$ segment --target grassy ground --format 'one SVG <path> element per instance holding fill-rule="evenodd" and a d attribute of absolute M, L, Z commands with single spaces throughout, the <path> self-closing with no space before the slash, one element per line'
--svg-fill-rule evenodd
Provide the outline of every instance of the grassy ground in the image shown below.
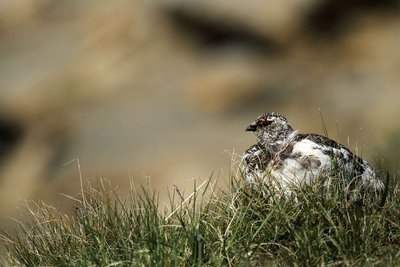
<path fill-rule="evenodd" d="M 161 211 L 156 193 L 147 188 L 142 188 L 139 194 L 132 186 L 131 195 L 125 201 L 101 182 L 96 186 L 89 186 L 77 204 L 75 216 L 69 217 L 42 203 L 31 204 L 27 211 L 30 218 L 30 223 L 20 223 L 15 234 L 2 233 L 2 237 L 8 249 L 9 256 L 3 261 L 3 265 L 52 266 L 239 266 L 305 266 L 328 265 L 333 266 L 400 265 L 400 186 L 394 185 L 390 186 L 385 203 L 380 203 L 382 198 L 372 193 L 358 192 L 356 199 L 345 185 L 337 182 L 327 191 L 317 186 L 300 188 L 295 196 L 280 196 L 261 184 L 249 184 L 240 179 L 232 178 L 228 189 L 224 191 L 216 190 L 211 179 L 196 186 L 190 196 L 183 196 L 177 187 L 171 195 L 171 202 L 168 209 Z"/>

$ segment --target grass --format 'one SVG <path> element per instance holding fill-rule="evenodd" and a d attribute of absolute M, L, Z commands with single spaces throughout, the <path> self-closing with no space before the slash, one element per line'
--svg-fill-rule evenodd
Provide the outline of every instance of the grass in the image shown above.
<path fill-rule="evenodd" d="M 142 187 L 139 194 L 132 185 L 130 196 L 123 201 L 102 179 L 96 186 L 88 186 L 80 200 L 76 199 L 76 214 L 70 217 L 43 203 L 35 203 L 27 206 L 28 222 L 19 222 L 15 233 L 2 233 L 1 237 L 6 245 L 8 254 L 2 265 L 47 266 L 325 266 L 400 266 L 400 186 L 396 183 L 389 188 L 385 203 L 379 203 L 382 198 L 370 192 L 358 192 L 360 197 L 356 199 L 349 197 L 349 188 L 337 181 L 327 191 L 317 186 L 302 187 L 292 196 L 282 196 L 260 183 L 249 184 L 240 176 L 232 178 L 227 190 L 216 190 L 211 178 L 193 189 L 193 193 L 185 199 L 177 187 L 171 192 L 169 208 L 164 210 L 160 209 L 157 194 L 146 187 Z"/>

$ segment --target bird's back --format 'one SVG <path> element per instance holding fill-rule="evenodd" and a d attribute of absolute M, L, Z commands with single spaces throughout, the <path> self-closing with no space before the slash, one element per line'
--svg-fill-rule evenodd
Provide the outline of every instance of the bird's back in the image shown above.
<path fill-rule="evenodd" d="M 339 178 L 349 178 L 355 181 L 359 181 L 361 185 L 371 187 L 380 190 L 384 187 L 376 172 L 370 164 L 350 151 L 349 149 L 333 140 L 318 134 L 296 134 L 273 149 L 268 150 L 262 143 L 258 143 L 248 148 L 242 157 L 246 165 L 245 172 L 246 178 L 250 181 L 259 178 L 265 179 L 268 175 L 274 177 L 276 181 L 281 183 L 281 186 L 286 187 L 292 184 L 310 184 L 314 182 L 316 178 L 335 175 Z"/>
<path fill-rule="evenodd" d="M 350 178 L 355 181 L 360 181 L 363 186 L 371 186 L 379 190 L 383 189 L 384 185 L 380 180 L 376 172 L 370 164 L 350 151 L 349 149 L 333 140 L 317 134 L 297 134 L 293 139 L 289 140 L 284 144 L 282 144 L 283 148 L 277 152 L 270 164 L 271 168 L 271 174 L 287 182 L 303 182 L 308 184 L 312 183 L 315 177 L 321 176 L 334 175 L 339 177 Z"/>

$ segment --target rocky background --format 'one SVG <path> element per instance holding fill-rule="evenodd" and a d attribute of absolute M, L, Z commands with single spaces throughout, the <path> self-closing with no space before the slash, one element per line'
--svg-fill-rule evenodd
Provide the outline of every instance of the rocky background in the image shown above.
<path fill-rule="evenodd" d="M 152 186 L 164 192 L 174 184 L 187 192 L 191 191 L 193 178 L 207 179 L 213 172 L 222 184 L 228 177 L 232 154 L 241 154 L 256 138 L 243 130 L 261 112 L 276 111 L 287 115 L 293 126 L 303 132 L 323 133 L 319 107 L 331 137 L 344 143 L 370 160 L 379 157 L 396 167 L 400 143 L 400 1 L 391 0 L 322 1 L 310 0 L 257 0 L 241 1 L 237 0 L 89 1 L 18 0 L 0 2 L 0 225 L 10 222 L 6 217 L 15 215 L 22 199 L 42 199 L 62 209 L 72 210 L 73 202 L 59 193 L 79 197 L 79 170 L 75 159 L 79 159 L 84 182 L 96 181 L 96 177 L 106 177 L 124 193 L 131 178 L 138 184 L 151 180 Z"/>

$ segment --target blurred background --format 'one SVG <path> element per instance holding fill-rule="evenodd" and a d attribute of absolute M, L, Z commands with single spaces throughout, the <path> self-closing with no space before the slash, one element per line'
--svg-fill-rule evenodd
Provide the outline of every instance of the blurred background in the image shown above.
<path fill-rule="evenodd" d="M 84 182 L 95 181 L 98 176 L 108 178 L 125 193 L 131 179 L 140 185 L 150 179 L 153 187 L 160 191 L 161 198 L 175 184 L 188 194 L 192 187 L 192 179 L 206 179 L 213 173 L 223 183 L 227 180 L 232 154 L 240 154 L 257 140 L 252 134 L 244 132 L 245 127 L 262 112 L 274 111 L 286 114 L 293 126 L 303 132 L 323 133 L 319 107 L 331 137 L 348 145 L 354 151 L 357 145 L 366 159 L 381 157 L 396 167 L 400 143 L 400 2 L 395 0 L 336 0 L 268 0 L 234 0 L 102 1 L 0 0 L 0 227 L 8 222 L 7 217 L 16 215 L 23 199 L 43 200 L 67 212 L 73 210 L 73 202 L 59 194 L 66 194 L 79 197 L 79 170 L 75 159 L 79 159 Z"/>

